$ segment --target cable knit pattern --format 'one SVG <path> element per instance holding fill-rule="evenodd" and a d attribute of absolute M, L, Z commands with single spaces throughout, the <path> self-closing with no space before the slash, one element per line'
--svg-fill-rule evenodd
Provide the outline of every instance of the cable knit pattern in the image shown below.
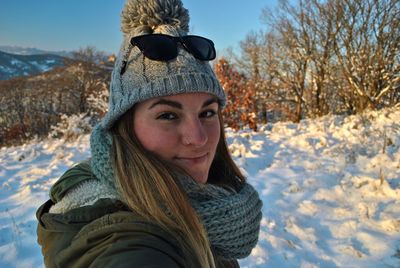
<path fill-rule="evenodd" d="M 238 192 L 210 184 L 199 184 L 189 177 L 180 176 L 178 180 L 186 192 L 193 207 L 200 217 L 207 231 L 210 242 L 213 248 L 218 255 L 228 259 L 239 258 L 243 258 L 249 255 L 257 243 L 260 226 L 260 222 L 262 217 L 261 211 L 262 203 L 259 198 L 258 194 L 252 186 L 246 183 L 242 187 Z M 114 175 L 111 166 L 110 154 L 111 146 L 111 135 L 99 125 L 93 131 L 91 137 L 91 142 L 92 158 L 91 163 L 92 171 L 99 180 L 111 187 L 115 187 Z"/>
<path fill-rule="evenodd" d="M 91 162 L 91 168 L 95 176 L 100 179 L 106 183 L 111 187 L 115 188 L 114 174 L 112 168 L 112 163 L 110 157 L 111 150 L 112 146 L 112 138 L 110 134 L 99 124 L 93 128 L 90 139 L 90 146 L 92 157 Z"/>
<path fill-rule="evenodd" d="M 210 184 L 202 185 L 197 183 L 189 178 L 181 178 L 180 180 L 183 187 L 186 191 L 193 207 L 198 212 L 207 231 L 209 238 L 214 249 L 217 254 L 229 259 L 236 258 L 243 258 L 249 255 L 257 243 L 260 226 L 260 222 L 262 217 L 261 211 L 262 203 L 257 193 L 252 186 L 246 183 L 242 187 L 239 192 L 229 191 L 223 188 Z"/>

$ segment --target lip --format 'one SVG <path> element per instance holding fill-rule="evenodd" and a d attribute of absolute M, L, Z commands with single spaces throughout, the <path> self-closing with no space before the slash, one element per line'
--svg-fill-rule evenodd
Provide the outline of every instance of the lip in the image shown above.
<path fill-rule="evenodd" d="M 199 156 L 177 157 L 175 157 L 176 160 L 181 162 L 185 162 L 191 164 L 196 164 L 204 162 L 208 157 L 209 154 L 207 153 L 204 154 Z"/>

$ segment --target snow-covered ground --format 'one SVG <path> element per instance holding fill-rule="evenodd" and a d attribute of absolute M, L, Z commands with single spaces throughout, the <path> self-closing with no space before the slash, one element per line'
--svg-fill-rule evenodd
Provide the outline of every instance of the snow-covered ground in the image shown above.
<path fill-rule="evenodd" d="M 243 131 L 237 132 L 227 131 L 228 142 L 235 160 L 246 174 L 250 183 L 256 187 L 264 203 L 262 224 L 259 242 L 249 258 L 240 261 L 241 267 L 400 267 L 400 108 L 376 112 L 370 112 L 360 116 L 329 116 L 314 120 L 304 120 L 300 124 L 282 123 L 262 126 L 259 132 Z M 17 147 L 0 149 L 0 267 L 43 267 L 40 247 L 36 243 L 36 225 L 35 212 L 38 206 L 47 199 L 50 187 L 65 170 L 73 164 L 89 157 L 88 136 L 83 136 L 76 141 L 49 140 Z"/>

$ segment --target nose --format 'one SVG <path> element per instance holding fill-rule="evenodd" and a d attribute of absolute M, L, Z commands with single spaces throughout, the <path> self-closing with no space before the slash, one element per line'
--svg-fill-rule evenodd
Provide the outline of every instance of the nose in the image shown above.
<path fill-rule="evenodd" d="M 204 145 L 205 145 L 208 140 L 208 137 L 207 132 L 204 126 L 199 118 L 192 118 L 194 119 L 187 120 L 184 125 L 183 127 L 182 136 L 182 143 L 185 145 L 191 145 L 196 147 L 200 147 Z"/>

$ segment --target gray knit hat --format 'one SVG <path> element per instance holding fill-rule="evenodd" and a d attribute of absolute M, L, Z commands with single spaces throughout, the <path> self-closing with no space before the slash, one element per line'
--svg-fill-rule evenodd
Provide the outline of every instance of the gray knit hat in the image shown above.
<path fill-rule="evenodd" d="M 167 62 L 151 60 L 145 57 L 138 47 L 132 45 L 130 41 L 132 37 L 148 34 L 156 33 L 174 36 L 187 36 L 189 19 L 188 11 L 184 8 L 180 0 L 127 0 L 122 15 L 121 29 L 124 34 L 124 39 L 113 70 L 110 89 L 109 110 L 100 123 L 104 129 L 109 129 L 115 121 L 137 103 L 151 98 L 193 92 L 202 92 L 214 94 L 224 107 L 226 100 L 225 94 L 214 73 L 209 63 L 197 59 L 185 49 L 179 47 L 177 58 Z M 121 74 L 122 69 L 126 70 Z"/>

